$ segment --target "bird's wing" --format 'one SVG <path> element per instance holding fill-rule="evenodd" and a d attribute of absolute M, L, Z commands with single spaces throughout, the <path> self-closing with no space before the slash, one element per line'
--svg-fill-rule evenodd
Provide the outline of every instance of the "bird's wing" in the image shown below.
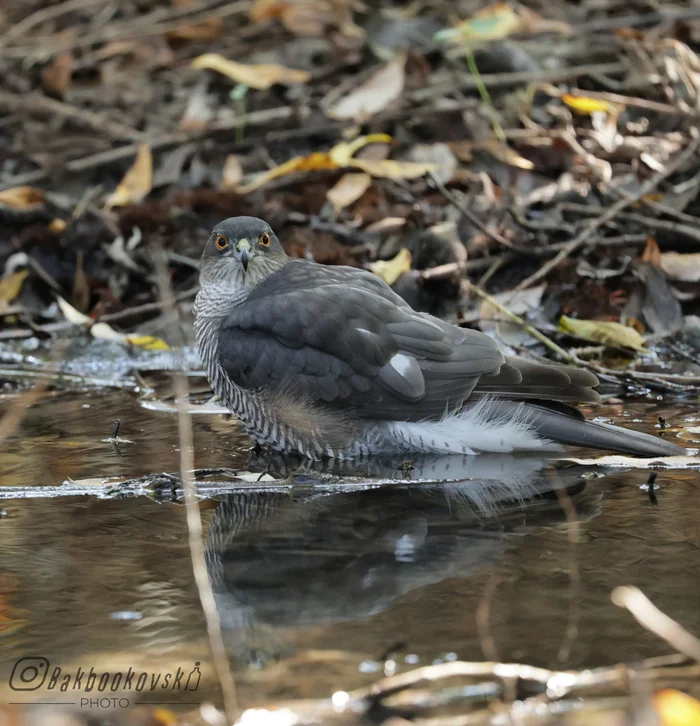
<path fill-rule="evenodd" d="M 597 378 L 588 372 L 561 366 L 545 365 L 516 358 L 504 358 L 494 341 L 481 332 L 457 327 L 426 314 L 413 311 L 387 284 L 372 274 L 352 268 L 322 266 L 294 259 L 259 285 L 227 318 L 219 335 L 219 357 L 221 365 L 235 383 L 249 389 L 280 389 L 301 394 L 309 400 L 346 406 L 362 417 L 393 420 L 419 420 L 440 417 L 465 403 L 472 396 L 491 395 L 506 399 L 574 402 L 599 400 L 592 387 L 598 384 Z"/>
<path fill-rule="evenodd" d="M 247 389 L 280 389 L 296 392 L 311 400 L 346 406 L 362 417 L 404 420 L 439 416 L 465 401 L 482 375 L 496 373 L 505 360 L 495 344 L 483 334 L 449 325 L 433 317 L 415 312 L 379 278 L 352 268 L 327 267 L 294 260 L 265 280 L 226 319 L 219 332 L 219 363 L 235 383 Z"/>

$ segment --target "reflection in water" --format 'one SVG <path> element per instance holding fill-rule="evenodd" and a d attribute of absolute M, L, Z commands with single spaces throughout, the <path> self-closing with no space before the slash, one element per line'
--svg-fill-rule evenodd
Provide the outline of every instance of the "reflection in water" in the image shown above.
<path fill-rule="evenodd" d="M 557 495 L 576 498 L 576 518 L 591 518 L 598 510 L 598 495 L 584 496 L 585 480 L 579 467 L 556 469 L 539 458 L 483 457 L 428 458 L 414 461 L 413 476 L 443 478 L 448 472 L 469 480 L 446 483 L 426 483 L 322 494 L 264 493 L 227 495 L 215 510 L 209 526 L 206 553 L 222 623 L 232 641 L 238 658 L 267 661 L 280 655 L 273 628 L 318 628 L 342 621 L 366 619 L 386 609 L 396 599 L 418 589 L 451 578 L 467 578 L 480 569 L 487 568 L 504 553 L 508 539 L 536 528 L 566 520 Z M 378 477 L 392 472 L 392 463 L 383 468 L 373 461 L 372 470 Z M 356 476 L 367 475 L 367 467 L 348 469 Z"/>

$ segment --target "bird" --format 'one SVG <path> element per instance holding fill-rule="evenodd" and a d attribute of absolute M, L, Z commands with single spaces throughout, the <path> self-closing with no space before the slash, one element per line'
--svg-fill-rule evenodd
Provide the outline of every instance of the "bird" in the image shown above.
<path fill-rule="evenodd" d="M 215 226 L 203 249 L 194 313 L 195 339 L 204 371 L 216 396 L 240 421 L 253 441 L 261 448 L 313 459 L 353 459 L 369 456 L 398 456 L 561 451 L 571 445 L 649 457 L 684 454 L 684 448 L 660 437 L 586 419 L 577 404 L 599 402 L 598 377 L 585 369 L 505 355 L 491 337 L 477 330 L 460 327 L 411 308 L 383 279 L 361 268 L 320 264 L 288 256 L 270 225 L 260 218 L 243 216 L 226 219 Z"/>

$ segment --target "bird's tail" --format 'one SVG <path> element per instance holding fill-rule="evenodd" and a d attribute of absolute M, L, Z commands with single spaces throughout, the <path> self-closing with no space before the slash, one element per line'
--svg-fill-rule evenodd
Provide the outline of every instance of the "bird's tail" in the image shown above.
<path fill-rule="evenodd" d="M 560 451 L 563 445 L 601 449 L 642 456 L 680 455 L 686 452 L 683 447 L 655 436 L 607 424 L 586 421 L 579 410 L 567 405 L 552 402 L 540 403 L 518 402 L 488 397 L 484 397 L 474 405 L 438 421 L 406 422 L 387 422 L 387 438 L 391 438 L 393 447 L 409 453 L 458 453 L 532 451 Z"/>

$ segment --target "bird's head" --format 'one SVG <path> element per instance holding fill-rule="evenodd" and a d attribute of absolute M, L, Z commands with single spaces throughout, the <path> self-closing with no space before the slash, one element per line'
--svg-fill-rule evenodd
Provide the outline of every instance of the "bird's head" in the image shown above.
<path fill-rule="evenodd" d="M 258 218 L 241 216 L 226 219 L 216 226 L 207 242 L 201 259 L 200 276 L 201 285 L 214 282 L 241 281 L 247 289 L 254 287 L 283 266 L 287 260 L 287 256 L 274 232 L 266 222 Z"/>

